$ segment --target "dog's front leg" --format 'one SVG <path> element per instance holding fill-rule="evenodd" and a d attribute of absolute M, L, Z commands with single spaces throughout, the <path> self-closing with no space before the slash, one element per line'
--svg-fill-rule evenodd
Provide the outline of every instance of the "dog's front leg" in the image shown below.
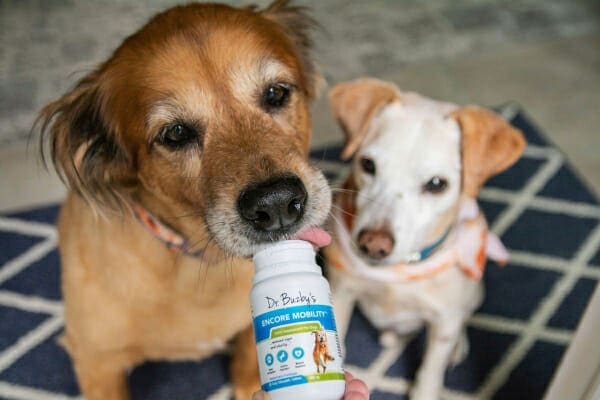
<path fill-rule="evenodd" d="M 87 400 L 128 400 L 129 396 L 126 377 L 127 371 L 134 363 L 131 357 L 125 352 L 116 352 L 107 354 L 99 354 L 73 355 L 74 365 L 81 391 Z"/>
<path fill-rule="evenodd" d="M 454 321 L 447 317 L 445 320 L 430 324 L 428 328 L 428 342 L 426 351 L 423 362 L 418 372 L 414 387 L 411 393 L 411 400 L 438 400 L 440 392 L 443 387 L 445 371 L 448 365 L 450 357 L 455 347 L 461 332 L 462 326 L 462 321 Z"/>
<path fill-rule="evenodd" d="M 236 400 L 251 400 L 252 394 L 260 389 L 260 378 L 258 368 L 257 354 L 254 333 L 251 325 L 238 334 L 235 339 L 233 357 L 231 365 L 231 373 L 234 390 L 234 396 Z"/>

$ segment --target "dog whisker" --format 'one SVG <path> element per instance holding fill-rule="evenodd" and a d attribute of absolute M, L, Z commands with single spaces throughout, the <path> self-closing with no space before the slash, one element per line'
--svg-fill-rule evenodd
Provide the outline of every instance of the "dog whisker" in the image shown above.
<path fill-rule="evenodd" d="M 330 211 L 329 214 L 330 217 L 339 224 L 342 224 L 343 226 L 343 221 L 341 221 L 339 217 L 334 214 L 334 213 Z M 350 240 L 350 244 L 353 249 L 354 250 L 359 254 L 360 254 L 360 250 L 356 244 L 354 240 Z"/>
<path fill-rule="evenodd" d="M 229 257 L 229 262 L 226 266 L 226 273 L 228 285 L 230 288 L 234 286 L 235 282 L 235 275 L 233 269 L 233 261 L 234 261 L 233 257 Z"/>
<path fill-rule="evenodd" d="M 356 194 L 361 196 L 368 201 L 374 203 L 379 203 L 383 205 L 384 205 L 384 202 L 378 199 L 366 196 L 358 190 L 339 188 L 333 188 L 330 190 L 334 193 L 345 193 Z"/>
<path fill-rule="evenodd" d="M 356 217 L 356 214 L 354 214 L 345 210 L 341 207 L 334 204 L 332 204 L 332 208 L 334 208 L 347 215 L 352 217 Z M 331 213 L 330 214 L 331 216 Z"/>
<path fill-rule="evenodd" d="M 201 217 L 205 214 L 203 212 L 199 211 L 193 211 L 195 212 L 185 213 L 187 214 L 175 215 L 168 218 L 170 219 L 180 219 L 194 217 Z M 202 227 L 206 229 L 207 225 L 205 222 L 202 222 Z"/>
<path fill-rule="evenodd" d="M 200 291 L 204 293 L 205 287 L 205 286 L 208 274 L 208 269 L 210 266 L 206 261 L 204 257 L 202 257 L 198 271 L 198 286 L 201 286 Z M 207 242 L 202 251 L 204 255 L 205 254 L 207 250 L 209 245 L 213 244 L 213 239 L 211 236 Z M 201 272 L 204 270 L 204 273 Z"/>
<path fill-rule="evenodd" d="M 354 189 L 336 188 L 331 188 L 331 191 L 334 192 L 351 193 L 359 193 L 359 190 Z"/>

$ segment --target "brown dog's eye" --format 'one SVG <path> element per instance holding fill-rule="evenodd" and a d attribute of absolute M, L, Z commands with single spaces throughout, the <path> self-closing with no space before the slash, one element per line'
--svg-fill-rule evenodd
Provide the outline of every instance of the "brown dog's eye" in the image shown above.
<path fill-rule="evenodd" d="M 427 193 L 437 194 L 441 193 L 447 189 L 448 185 L 448 181 L 444 178 L 437 176 L 433 176 L 428 182 L 423 185 L 423 192 L 429 192 Z"/>
<path fill-rule="evenodd" d="M 163 144 L 174 149 L 180 148 L 193 141 L 197 140 L 197 135 L 196 131 L 192 128 L 186 125 L 182 124 L 174 124 L 168 126 L 164 128 L 159 137 L 159 141 Z"/>
<path fill-rule="evenodd" d="M 375 175 L 376 169 L 376 168 L 375 164 L 373 160 L 369 158 L 361 158 L 360 162 L 362 170 L 366 173 L 371 175 Z"/>
<path fill-rule="evenodd" d="M 275 111 L 280 108 L 286 105 L 289 99 L 291 90 L 290 86 L 286 84 L 279 83 L 270 85 L 264 92 L 262 96 L 262 104 L 263 108 L 270 112 Z"/>

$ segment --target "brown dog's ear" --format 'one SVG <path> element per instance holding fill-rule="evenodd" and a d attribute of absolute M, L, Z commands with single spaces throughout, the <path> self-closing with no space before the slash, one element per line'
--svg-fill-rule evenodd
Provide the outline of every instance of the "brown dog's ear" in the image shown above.
<path fill-rule="evenodd" d="M 457 120 L 462 132 L 463 192 L 472 197 L 477 195 L 486 180 L 511 166 L 521 155 L 526 145 L 525 139 L 521 131 L 513 127 L 500 116 L 494 112 L 475 106 L 466 106 L 455 111 L 450 115 Z"/>
<path fill-rule="evenodd" d="M 108 122 L 103 114 L 103 106 L 98 81 L 98 74 L 94 72 L 80 81 L 73 90 L 43 108 L 36 122 L 36 126 L 40 125 L 40 139 L 42 158 L 45 162 L 45 152 L 48 151 L 53 164 L 59 175 L 69 188 L 79 193 L 90 202 L 111 207 L 120 206 L 122 198 L 118 190 L 136 178 L 130 158 L 122 146 L 118 145 L 116 135 L 110 130 Z"/>
<path fill-rule="evenodd" d="M 298 58 L 302 65 L 302 78 L 305 82 L 306 92 L 308 99 L 314 99 L 318 94 L 319 90 L 323 85 L 323 79 L 317 71 L 312 55 L 313 42 L 312 37 L 312 32 L 318 25 L 315 19 L 311 17 L 307 8 L 302 6 L 291 5 L 292 0 L 276 0 L 264 9 L 262 13 L 265 17 L 276 22 L 281 26 L 296 48 Z"/>
<path fill-rule="evenodd" d="M 356 151 L 365 137 L 372 119 L 382 107 L 394 101 L 399 99 L 398 90 L 393 84 L 370 78 L 364 78 L 339 84 L 333 87 L 329 93 L 329 99 L 331 110 L 335 118 L 340 125 L 346 137 L 346 142 L 340 157 L 345 160 L 351 157 Z"/>

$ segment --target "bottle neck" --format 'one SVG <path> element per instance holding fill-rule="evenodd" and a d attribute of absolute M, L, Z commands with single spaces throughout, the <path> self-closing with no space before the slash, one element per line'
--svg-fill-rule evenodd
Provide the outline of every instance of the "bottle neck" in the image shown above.
<path fill-rule="evenodd" d="M 321 275 L 321 271 L 315 261 L 315 251 L 309 242 L 298 240 L 288 240 L 275 243 L 267 246 L 255 254 L 253 258 L 256 268 L 256 272 L 254 278 L 254 284 L 273 277 L 293 273 L 315 273 Z"/>

